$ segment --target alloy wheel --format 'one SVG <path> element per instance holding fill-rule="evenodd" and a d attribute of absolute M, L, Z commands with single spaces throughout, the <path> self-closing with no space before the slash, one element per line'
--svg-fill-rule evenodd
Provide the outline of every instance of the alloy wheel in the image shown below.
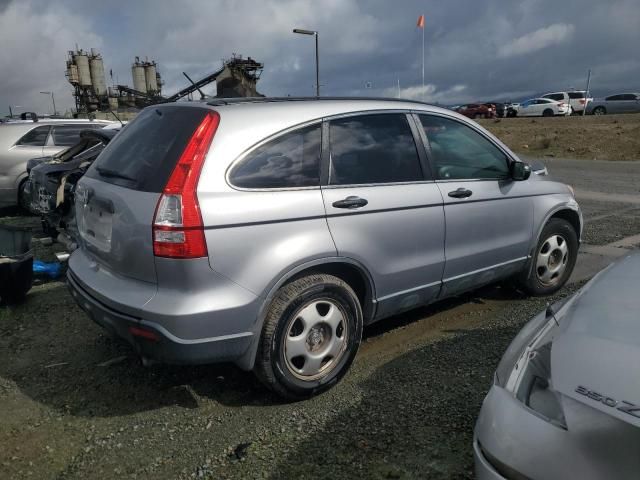
<path fill-rule="evenodd" d="M 560 235 L 554 234 L 543 242 L 538 252 L 536 260 L 536 270 L 537 276 L 540 282 L 547 286 L 556 284 L 562 277 L 566 268 L 569 257 L 569 249 L 566 241 L 564 237 Z"/>
<path fill-rule="evenodd" d="M 339 362 L 346 350 L 348 333 L 348 326 L 345 313 L 335 301 L 327 299 L 316 299 L 302 306 L 291 319 L 286 330 L 286 334 L 283 339 L 285 362 L 288 369 L 295 377 L 306 381 L 313 380 L 325 375 L 333 369 Z"/>

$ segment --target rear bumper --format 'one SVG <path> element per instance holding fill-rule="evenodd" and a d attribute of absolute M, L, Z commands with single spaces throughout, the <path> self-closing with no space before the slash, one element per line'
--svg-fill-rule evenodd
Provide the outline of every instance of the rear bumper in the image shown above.
<path fill-rule="evenodd" d="M 474 438 L 473 448 L 474 452 L 474 462 L 475 466 L 474 469 L 476 480 L 508 480 L 498 473 L 493 467 L 483 453 L 478 441 Z"/>
<path fill-rule="evenodd" d="M 264 300 L 212 271 L 206 258 L 179 262 L 168 259 L 157 259 L 156 266 L 159 284 L 149 283 L 119 275 L 96 263 L 80 248 L 69 258 L 68 285 L 75 300 L 97 324 L 131 344 L 140 355 L 149 360 L 175 364 L 195 364 L 232 362 L 244 369 L 251 369 L 260 330 L 258 314 Z"/>

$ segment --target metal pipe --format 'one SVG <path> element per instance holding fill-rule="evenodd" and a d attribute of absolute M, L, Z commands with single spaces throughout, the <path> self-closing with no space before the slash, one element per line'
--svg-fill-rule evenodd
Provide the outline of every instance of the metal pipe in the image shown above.
<path fill-rule="evenodd" d="M 316 96 L 319 97 L 320 95 L 319 70 L 319 57 L 318 40 L 319 34 L 318 36 L 318 31 L 308 30 L 295 28 L 292 33 L 296 33 L 306 35 L 311 35 L 315 36 L 315 53 L 316 75 Z"/>

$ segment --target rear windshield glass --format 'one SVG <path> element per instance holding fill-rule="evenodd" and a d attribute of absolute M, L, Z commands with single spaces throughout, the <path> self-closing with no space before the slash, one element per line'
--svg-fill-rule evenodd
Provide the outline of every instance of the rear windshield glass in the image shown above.
<path fill-rule="evenodd" d="M 569 92 L 568 94 L 570 99 L 576 99 L 585 98 L 585 93 L 583 92 Z"/>
<path fill-rule="evenodd" d="M 88 171 L 87 176 L 106 182 L 141 191 L 154 192 L 161 192 L 186 145 L 197 127 L 207 113 L 206 109 L 187 107 L 169 106 L 171 107 L 147 107 L 111 141 Z"/>

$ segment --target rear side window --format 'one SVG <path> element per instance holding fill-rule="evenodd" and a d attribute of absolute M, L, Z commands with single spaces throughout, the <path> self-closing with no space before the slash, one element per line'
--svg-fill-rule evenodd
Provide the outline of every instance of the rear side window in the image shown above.
<path fill-rule="evenodd" d="M 547 98 L 559 101 L 564 99 L 564 95 L 562 94 L 552 94 L 548 95 L 545 95 L 544 98 Z"/>
<path fill-rule="evenodd" d="M 70 146 L 74 145 L 80 141 L 80 132 L 93 127 L 89 125 L 69 125 L 65 126 L 53 126 L 53 137 L 54 145 L 59 146 Z"/>
<path fill-rule="evenodd" d="M 331 166 L 329 184 L 336 185 L 369 184 L 419 181 L 424 179 L 412 132 L 405 114 L 375 114 L 349 117 L 330 121 L 330 135 Z"/>
<path fill-rule="evenodd" d="M 570 99 L 578 99 L 585 98 L 585 93 L 583 92 L 569 92 L 568 94 Z"/>
<path fill-rule="evenodd" d="M 46 142 L 49 132 L 51 126 L 41 126 L 35 128 L 31 130 L 18 140 L 17 145 L 40 146 L 44 146 Z"/>
<path fill-rule="evenodd" d="M 203 119 L 208 110 L 202 108 L 172 106 L 168 107 L 147 107 L 111 141 L 87 172 L 88 176 L 110 183 L 141 191 L 154 192 L 161 192 L 186 145 L 197 127 Z"/>
<path fill-rule="evenodd" d="M 321 126 L 318 124 L 286 133 L 266 143 L 254 150 L 233 169 L 230 175 L 230 180 L 233 185 L 242 188 L 294 188 L 319 186 L 320 174 Z"/>

